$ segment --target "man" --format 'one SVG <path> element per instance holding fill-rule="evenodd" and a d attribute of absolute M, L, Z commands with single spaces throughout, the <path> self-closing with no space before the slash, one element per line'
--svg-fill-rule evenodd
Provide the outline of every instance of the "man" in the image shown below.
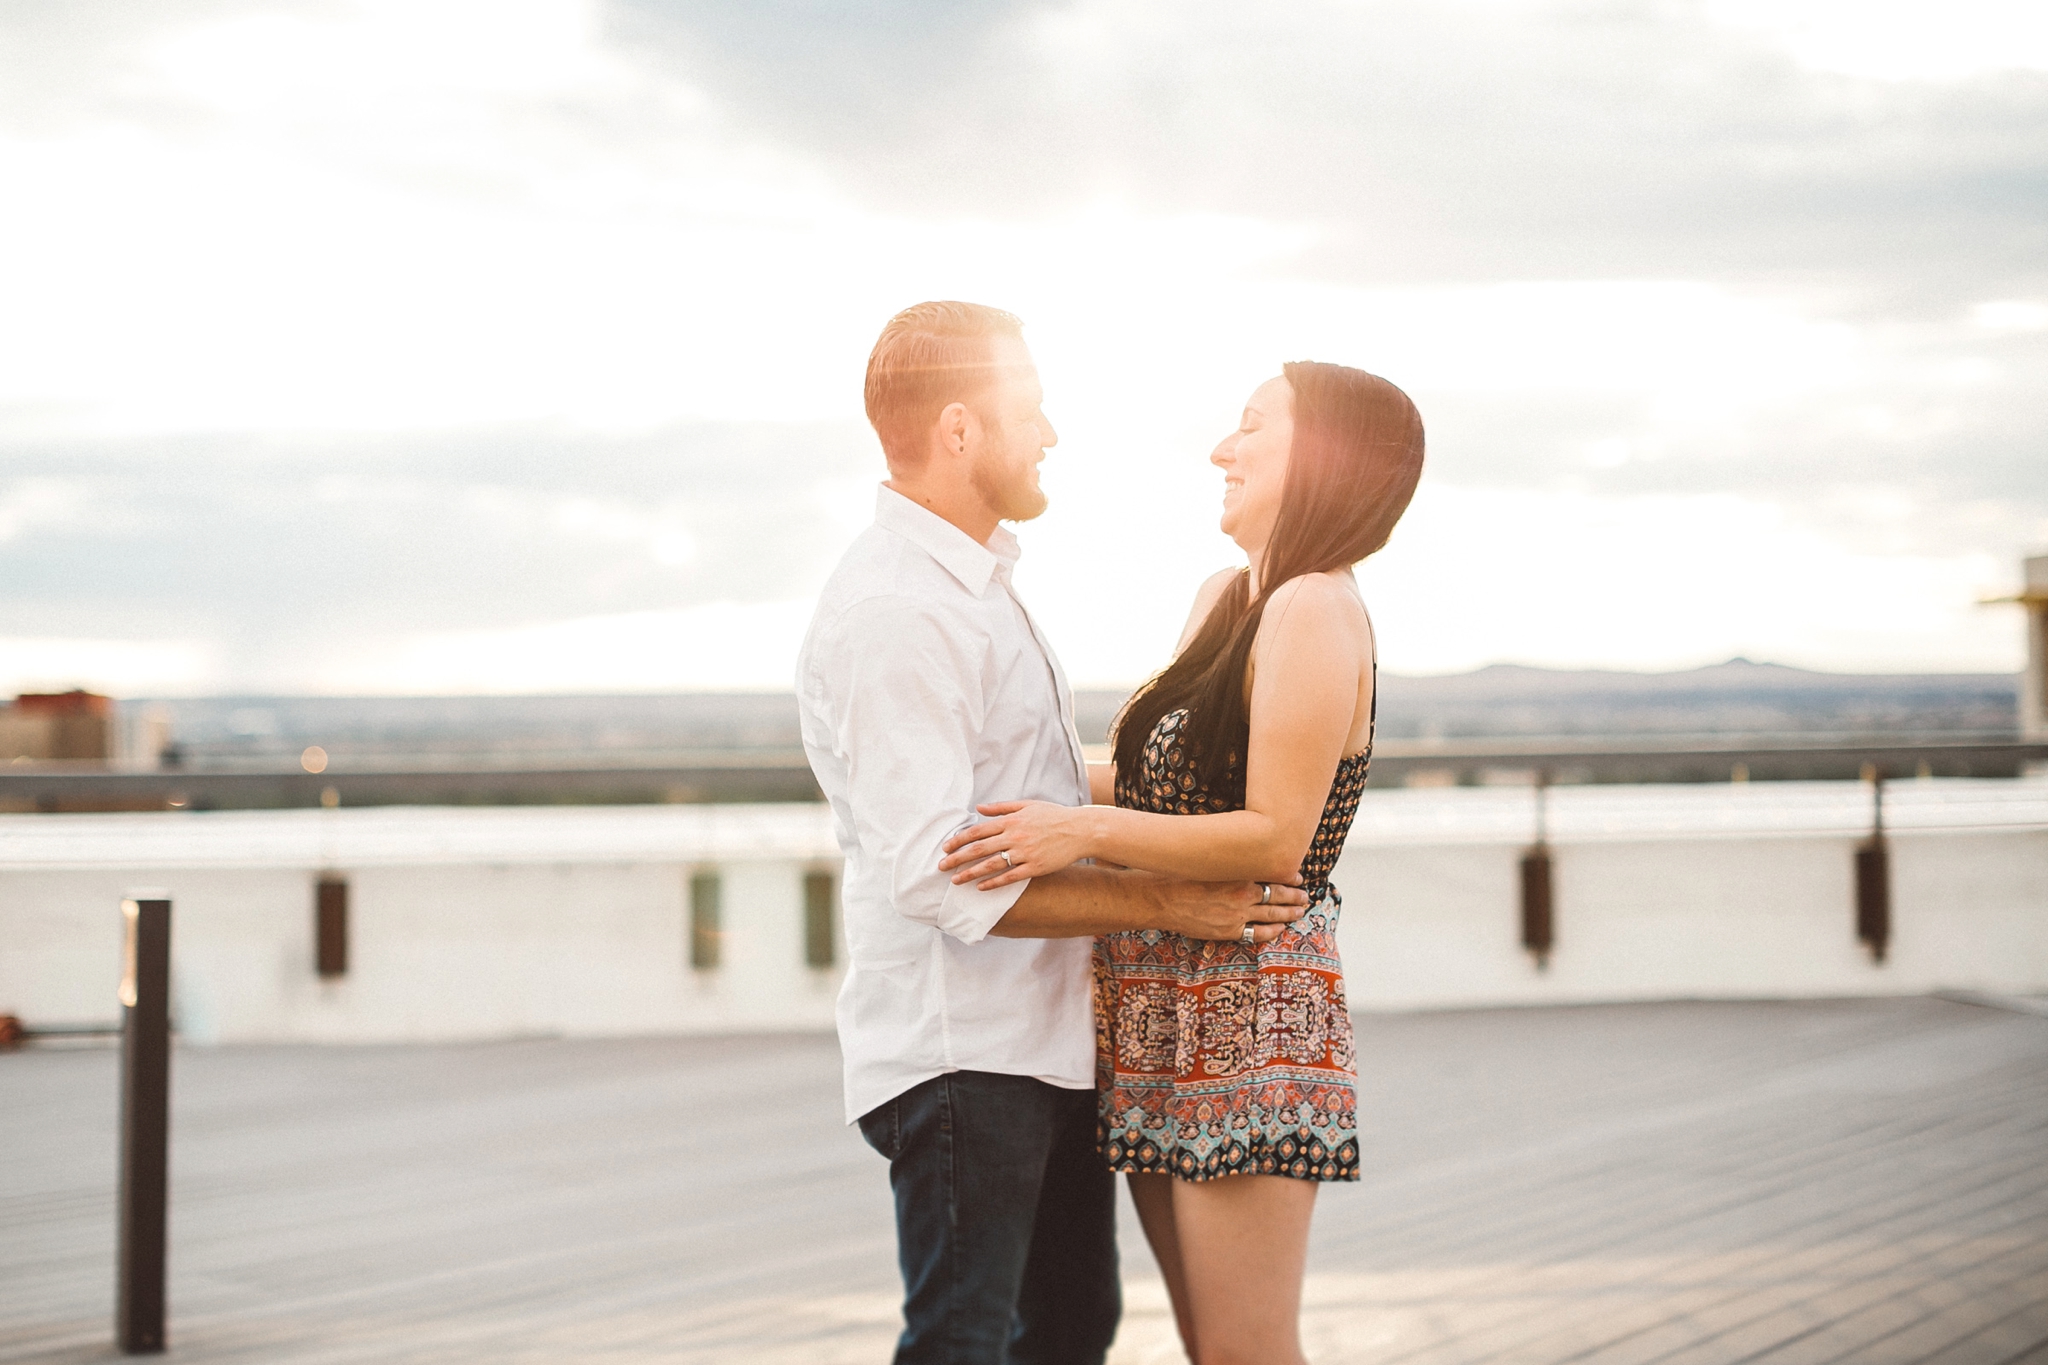
<path fill-rule="evenodd" d="M 966 303 L 922 303 L 892 318 L 869 358 L 865 404 L 889 464 L 874 523 L 849 549 L 823 591 L 797 670 L 803 737 L 846 857 L 843 898 L 850 967 L 837 1007 L 849 1119 L 890 1163 L 906 1301 L 896 1362 L 1100 1363 L 1120 1317 L 1112 1180 L 1096 1149 L 1090 935 L 1151 927 L 1207 938 L 1269 937 L 1302 912 L 1301 893 L 1277 886 L 1267 907 L 1257 885 L 1182 883 L 1137 872 L 1083 866 L 989 892 L 954 884 L 937 869 L 947 837 L 974 820 L 977 802 L 1030 799 L 1085 805 L 1091 792 L 1065 675 L 1010 584 L 1018 544 L 998 523 L 1032 519 L 1046 508 L 1037 468 L 1057 438 L 1041 409 L 1042 389 L 1016 317 Z"/>

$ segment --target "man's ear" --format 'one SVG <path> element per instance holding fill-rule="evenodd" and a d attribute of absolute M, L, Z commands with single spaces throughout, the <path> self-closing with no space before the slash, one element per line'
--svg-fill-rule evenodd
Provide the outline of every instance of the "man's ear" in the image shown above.
<path fill-rule="evenodd" d="M 935 428 L 935 437 L 943 453 L 953 456 L 964 456 L 972 419 L 965 403 L 955 402 L 946 406 L 939 415 Z"/>

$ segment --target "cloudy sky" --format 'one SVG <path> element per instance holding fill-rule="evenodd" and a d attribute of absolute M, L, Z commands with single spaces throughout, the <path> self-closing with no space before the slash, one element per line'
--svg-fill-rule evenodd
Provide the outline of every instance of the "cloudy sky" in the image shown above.
<path fill-rule="evenodd" d="M 2017 619 L 1977 605 L 2048 539 L 2048 7 L 1960 0 L 1465 0 L 1325 3 L 624 0 L 0 0 L 0 688 L 81 684 L 121 693 L 543 691 L 783 685 L 816 587 L 870 513 L 881 462 L 858 406 L 865 351 L 895 308 L 928 296 L 995 302 L 1024 316 L 1061 434 L 1020 578 L 1079 682 L 1130 682 L 1162 662 L 1198 578 L 1234 557 L 1213 526 L 1221 487 L 1204 458 L 1253 387 L 1288 358 L 1330 359 L 1379 371 L 1415 395 L 1430 430 L 1429 474 L 1393 545 L 1361 571 L 1391 669 L 1446 672 L 1494 661 L 1655 669 L 1747 657 L 1856 671 L 2013 669 L 2021 656 Z"/>

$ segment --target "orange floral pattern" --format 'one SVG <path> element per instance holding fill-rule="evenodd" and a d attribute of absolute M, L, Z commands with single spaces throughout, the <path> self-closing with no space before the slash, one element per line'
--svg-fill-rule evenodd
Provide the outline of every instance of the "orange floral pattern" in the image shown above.
<path fill-rule="evenodd" d="M 1335 935 L 1341 901 L 1328 879 L 1352 822 L 1370 767 L 1368 751 L 1341 761 L 1301 874 L 1314 903 L 1306 915 L 1265 946 L 1201 941 L 1154 929 L 1102 936 L 1095 949 L 1099 1139 L 1106 1158 L 1115 1170 L 1169 1173 L 1195 1182 L 1245 1172 L 1328 1181 L 1358 1180 L 1355 1053 Z M 1165 715 L 1147 741 L 1141 772 L 1119 775 L 1115 800 L 1121 806 L 1169 814 L 1206 814 L 1234 808 L 1199 785 L 1184 741 L 1185 710 Z"/>

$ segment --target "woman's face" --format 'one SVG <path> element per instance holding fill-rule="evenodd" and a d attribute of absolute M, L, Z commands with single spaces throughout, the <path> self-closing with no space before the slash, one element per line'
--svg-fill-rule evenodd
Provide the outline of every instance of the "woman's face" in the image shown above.
<path fill-rule="evenodd" d="M 1291 387 L 1283 376 L 1262 383 L 1247 403 L 1238 429 L 1222 439 L 1210 458 L 1225 474 L 1225 488 L 1221 529 L 1249 554 L 1262 553 L 1276 524 L 1286 477 L 1293 432 Z"/>

